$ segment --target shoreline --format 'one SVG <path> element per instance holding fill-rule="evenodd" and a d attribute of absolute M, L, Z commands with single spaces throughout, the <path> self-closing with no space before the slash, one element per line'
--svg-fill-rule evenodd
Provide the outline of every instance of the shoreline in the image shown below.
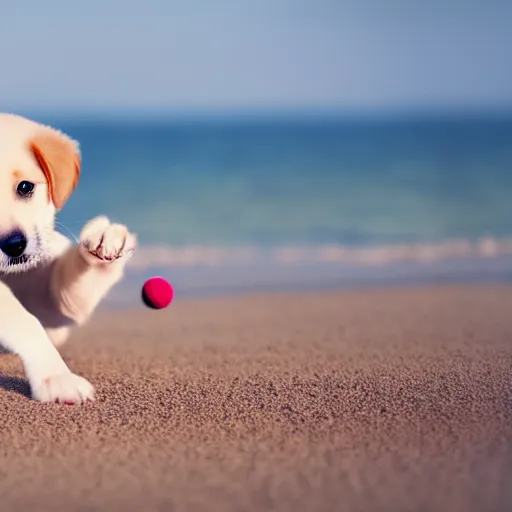
<path fill-rule="evenodd" d="M 214 297 L 234 297 L 268 293 L 313 293 L 360 290 L 405 288 L 441 285 L 495 285 L 512 283 L 512 256 L 504 255 L 499 257 L 479 258 L 461 258 L 428 263 L 422 262 L 404 262 L 380 265 L 350 265 L 335 263 L 300 263 L 276 264 L 268 260 L 256 261 L 250 264 L 201 265 L 148 267 L 142 270 L 129 266 L 123 279 L 111 292 L 102 304 L 100 308 L 129 308 L 139 304 L 141 288 L 145 280 L 158 274 L 172 283 L 176 299 L 206 299 Z"/>

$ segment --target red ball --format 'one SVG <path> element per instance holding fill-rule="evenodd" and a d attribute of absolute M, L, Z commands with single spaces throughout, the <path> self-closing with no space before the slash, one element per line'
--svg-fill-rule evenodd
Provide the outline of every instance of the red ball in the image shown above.
<path fill-rule="evenodd" d="M 167 280 L 162 277 L 152 277 L 145 282 L 142 289 L 142 300 L 146 306 L 152 309 L 163 309 L 170 305 L 174 297 L 174 291 L 172 285 Z"/>

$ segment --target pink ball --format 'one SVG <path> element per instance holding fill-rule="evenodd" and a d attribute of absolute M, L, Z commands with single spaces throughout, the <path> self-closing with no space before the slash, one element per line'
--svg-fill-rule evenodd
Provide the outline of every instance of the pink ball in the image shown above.
<path fill-rule="evenodd" d="M 145 282 L 142 288 L 142 300 L 146 306 L 152 309 L 164 309 L 170 305 L 174 297 L 174 291 L 172 285 L 167 280 L 162 277 L 152 277 Z"/>

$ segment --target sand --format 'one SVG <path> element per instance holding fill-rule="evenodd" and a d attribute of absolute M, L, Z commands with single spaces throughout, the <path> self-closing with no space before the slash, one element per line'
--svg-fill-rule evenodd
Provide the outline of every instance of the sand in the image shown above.
<path fill-rule="evenodd" d="M 40 404 L 27 399 L 28 388 L 16 356 L 0 355 L 0 509 L 6 511 L 122 511 L 359 511 L 512 511 L 512 287 L 470 286 L 295 295 L 273 295 L 191 301 L 179 300 L 166 311 L 135 310 L 101 313 L 73 337 L 62 353 L 73 369 L 91 380 L 97 388 L 98 401 L 81 407 Z"/>

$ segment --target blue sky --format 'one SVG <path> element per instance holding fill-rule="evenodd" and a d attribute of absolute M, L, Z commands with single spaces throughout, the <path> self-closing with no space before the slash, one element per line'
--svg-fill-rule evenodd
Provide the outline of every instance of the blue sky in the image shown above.
<path fill-rule="evenodd" d="M 400 108 L 430 106 L 464 106 L 489 107 L 512 106 L 512 70 L 510 53 L 512 46 L 512 1 L 484 0 L 350 0 L 180 0 L 88 0 L 84 3 L 61 0 L 1 0 L 0 43 L 2 50 L 2 78 L 0 82 L 0 109 L 7 110 L 30 108 L 147 108 L 151 109 L 252 108 Z"/>

